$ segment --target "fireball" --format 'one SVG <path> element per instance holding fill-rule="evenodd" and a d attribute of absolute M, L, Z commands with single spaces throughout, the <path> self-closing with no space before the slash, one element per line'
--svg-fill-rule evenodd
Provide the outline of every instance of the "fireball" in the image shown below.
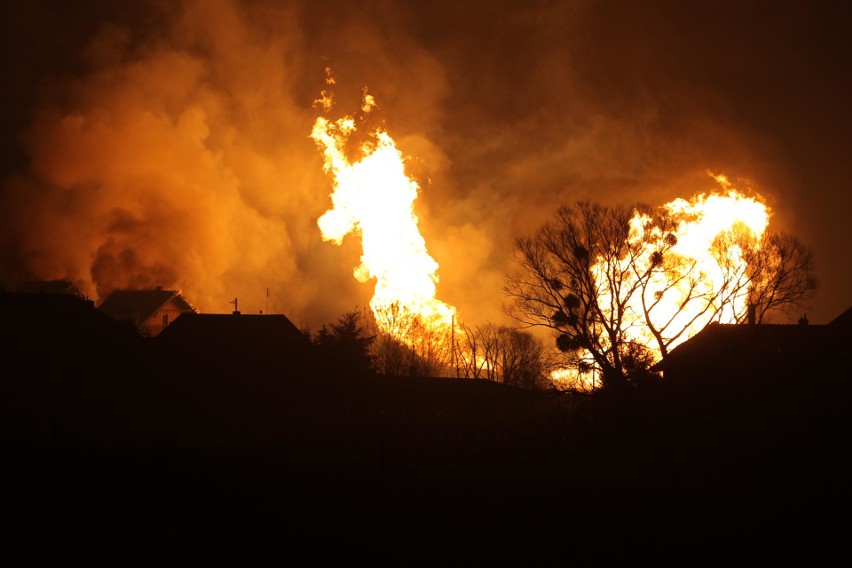
<path fill-rule="evenodd" d="M 697 333 L 711 322 L 737 323 L 743 320 L 752 286 L 745 247 L 757 247 L 769 223 L 770 210 L 760 197 L 751 197 L 740 192 L 722 175 L 711 174 L 724 190 L 716 193 L 696 195 L 689 199 L 678 198 L 660 206 L 654 219 L 647 213 L 635 212 L 630 222 L 629 253 L 619 260 L 620 290 L 628 291 L 623 298 L 612 298 L 604 285 L 599 300 L 601 306 L 618 306 L 624 301 L 625 309 L 620 322 L 623 341 L 642 346 L 653 360 L 659 361 L 672 349 Z M 550 376 L 556 382 L 582 388 L 596 388 L 600 378 L 593 373 L 560 368 Z M 600 257 L 590 267 L 598 282 L 605 282 L 608 275 L 607 259 Z M 579 359 L 592 367 L 594 362 L 590 355 Z M 607 335 L 601 334 L 600 342 L 610 348 Z M 613 316 L 604 308 L 604 315 Z"/>

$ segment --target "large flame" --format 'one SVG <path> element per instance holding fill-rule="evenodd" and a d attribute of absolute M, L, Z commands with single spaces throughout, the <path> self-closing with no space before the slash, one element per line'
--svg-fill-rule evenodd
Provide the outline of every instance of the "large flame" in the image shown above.
<path fill-rule="evenodd" d="M 658 329 L 664 326 L 682 333 L 667 345 L 670 350 L 695 334 L 712 321 L 723 323 L 737 323 L 746 311 L 749 288 L 747 261 L 739 244 L 743 238 L 752 243 L 758 243 L 769 223 L 769 209 L 761 200 L 739 193 L 722 174 L 714 178 L 724 187 L 725 193 L 700 194 L 689 200 L 679 198 L 665 204 L 663 208 L 675 223 L 665 234 L 657 227 L 649 227 L 646 217 L 637 213 L 632 220 L 631 239 L 644 239 L 646 243 L 639 261 L 640 268 L 651 268 L 653 253 L 666 238 L 675 243 L 668 251 L 667 269 L 673 271 L 675 278 L 690 270 L 690 277 L 676 281 L 662 270 L 654 272 L 645 292 L 664 291 L 651 313 L 651 318 Z M 641 342 L 654 351 L 658 358 L 661 354 L 647 332 L 647 326 L 635 325 L 628 328 L 628 337 Z M 641 313 L 641 294 L 631 297 L 631 314 L 636 317 Z M 707 298 L 701 301 L 689 301 L 690 295 Z M 698 282 L 697 292 L 689 287 Z"/>
<path fill-rule="evenodd" d="M 675 235 L 676 243 L 669 251 L 685 266 L 689 266 L 693 272 L 701 275 L 702 292 L 707 296 L 722 293 L 716 302 L 719 310 L 712 309 L 700 314 L 701 302 L 683 305 L 687 295 L 685 280 L 681 285 L 660 282 L 659 288 L 669 288 L 657 307 L 655 318 L 659 322 L 672 320 L 670 327 L 687 330 L 682 336 L 671 344 L 671 348 L 691 337 L 712 320 L 722 323 L 736 323 L 746 310 L 749 287 L 746 260 L 738 242 L 745 238 L 754 243 L 758 243 L 769 223 L 769 211 L 766 205 L 757 199 L 743 195 L 731 186 L 723 176 L 716 177 L 726 189 L 726 193 L 714 194 L 701 194 L 690 200 L 676 199 L 663 206 L 677 223 L 671 234 Z M 634 236 L 638 237 L 642 230 L 638 228 L 643 220 L 638 214 L 634 219 Z M 740 238 L 729 239 L 725 246 L 720 244 L 720 238 L 726 235 L 734 235 Z M 663 236 L 658 233 L 651 242 L 662 240 Z M 650 257 L 646 255 L 645 262 L 650 262 Z"/>
<path fill-rule="evenodd" d="M 741 244 L 757 247 L 769 223 L 770 210 L 761 198 L 741 194 L 722 174 L 711 174 L 724 190 L 717 193 L 699 194 L 688 200 L 680 197 L 660 207 L 672 224 L 663 229 L 648 215 L 636 211 L 630 223 L 630 241 L 634 253 L 620 260 L 621 290 L 639 290 L 629 295 L 621 324 L 624 339 L 644 346 L 658 362 L 663 354 L 648 322 L 670 339 L 666 343 L 667 352 L 690 338 L 712 321 L 723 323 L 738 323 L 746 316 L 751 285 L 746 256 Z M 589 363 L 585 372 L 560 368 L 550 376 L 555 382 L 583 388 L 596 388 L 600 378 L 591 370 L 594 362 L 589 353 L 584 359 Z M 604 259 L 599 258 L 591 268 L 599 282 L 605 281 L 608 269 Z M 600 306 L 616 305 L 608 295 L 606 287 L 602 287 Z M 601 335 L 601 343 L 607 346 L 607 336 Z M 666 251 L 664 256 L 656 256 L 662 248 Z M 645 282 L 639 282 L 644 274 Z"/>
<path fill-rule="evenodd" d="M 356 119 L 346 116 L 335 121 L 320 117 L 314 122 L 311 137 L 324 154 L 324 170 L 334 176 L 334 190 L 331 196 L 333 207 L 319 218 L 318 224 L 324 239 L 339 245 L 347 234 L 356 233 L 361 236 L 362 248 L 361 264 L 355 269 L 354 275 L 361 283 L 375 278 L 375 291 L 370 305 L 382 330 L 393 335 L 404 335 L 400 328 L 393 326 L 383 314 L 404 312 L 431 326 L 449 329 L 454 319 L 455 308 L 437 299 L 436 291 L 438 263 L 428 253 L 425 241 L 418 228 L 418 219 L 414 212 L 414 204 L 420 189 L 418 184 L 406 174 L 404 157 L 389 134 L 381 128 L 370 134 L 370 139 L 360 147 L 361 157 L 353 162 L 347 156 L 347 144 L 356 129 Z M 375 99 L 365 91 L 361 110 L 367 114 L 375 105 Z M 410 340 L 405 336 L 396 338 L 405 341 Z M 323 100 L 329 100 L 324 92 Z"/>
<path fill-rule="evenodd" d="M 769 223 L 769 209 L 760 199 L 740 194 L 722 174 L 713 176 L 725 191 L 670 201 L 661 207 L 671 225 L 662 228 L 646 213 L 636 212 L 630 223 L 630 240 L 634 253 L 621 261 L 625 290 L 644 277 L 640 293 L 630 295 L 621 325 L 626 339 L 644 346 L 658 359 L 663 355 L 644 318 L 650 317 L 655 327 L 671 337 L 666 346 L 670 350 L 699 331 L 711 321 L 732 323 L 740 320 L 746 310 L 749 288 L 746 260 L 736 237 L 719 244 L 723 235 L 737 235 L 757 244 Z M 405 159 L 388 132 L 381 128 L 369 133 L 355 160 L 349 158 L 354 133 L 358 130 L 356 119 L 347 115 L 335 121 L 317 117 L 310 135 L 324 155 L 324 170 L 333 176 L 332 207 L 317 220 L 323 239 L 339 244 L 350 233 L 360 234 L 362 245 L 361 263 L 353 273 L 360 282 L 375 281 L 375 291 L 370 304 L 380 330 L 410 345 L 421 338 L 411 337 L 413 327 L 405 323 L 412 315 L 418 322 L 417 328 L 449 333 L 455 325 L 456 309 L 436 298 L 438 264 L 429 254 L 413 207 L 421 187 L 405 172 Z M 556 382 L 579 382 L 594 386 L 598 379 L 593 373 L 559 370 L 551 376 Z M 376 100 L 364 90 L 361 111 L 366 115 L 376 107 Z M 332 106 L 332 95 L 324 91 L 316 102 L 327 112 Z M 591 268 L 603 279 L 608 268 L 601 258 Z M 655 255 L 665 247 L 665 268 Z M 613 306 L 604 289 L 600 304 Z"/>

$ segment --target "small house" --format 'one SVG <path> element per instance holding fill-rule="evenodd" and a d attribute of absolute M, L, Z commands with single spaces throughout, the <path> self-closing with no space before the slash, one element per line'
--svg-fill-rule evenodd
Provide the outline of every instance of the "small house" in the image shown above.
<path fill-rule="evenodd" d="M 151 290 L 116 290 L 110 293 L 98 306 L 98 310 L 116 320 L 132 326 L 142 335 L 146 337 L 155 337 L 183 313 L 197 313 L 196 309 L 183 295 L 180 291 L 166 290 L 158 288 Z"/>
<path fill-rule="evenodd" d="M 191 313 L 183 314 L 161 334 L 155 339 L 154 344 L 163 360 L 178 362 L 187 362 L 219 371 L 238 369 L 244 370 L 302 369 L 309 361 L 311 351 L 310 340 L 284 314 L 245 315 L 236 311 L 232 314 L 213 314 Z"/>
<path fill-rule="evenodd" d="M 802 318 L 798 324 L 710 324 L 692 338 L 675 348 L 657 367 L 668 381 L 718 381 L 727 382 L 767 381 L 805 386 L 815 378 L 836 376 L 847 364 L 848 346 L 852 337 L 852 307 L 827 324 L 813 324 Z"/>
<path fill-rule="evenodd" d="M 76 369 L 90 376 L 98 370 L 113 369 L 127 365 L 138 355 L 142 340 L 137 333 L 97 310 L 92 302 L 77 295 L 63 291 L 55 293 L 28 287 L 26 292 L 0 292 L 0 330 L 9 377 L 35 377 L 57 372 L 68 374 L 70 369 Z"/>
<path fill-rule="evenodd" d="M 82 300 L 88 299 L 84 293 L 73 282 L 66 280 L 45 280 L 41 281 L 29 281 L 22 285 L 18 292 L 28 294 L 51 294 L 72 296 Z"/>

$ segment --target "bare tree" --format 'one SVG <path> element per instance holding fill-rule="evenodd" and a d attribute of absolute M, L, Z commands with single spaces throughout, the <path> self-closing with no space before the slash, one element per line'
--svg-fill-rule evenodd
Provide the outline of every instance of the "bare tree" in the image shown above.
<path fill-rule="evenodd" d="M 544 346 L 540 339 L 528 332 L 507 327 L 500 327 L 499 332 L 500 342 L 502 346 L 502 355 L 500 359 L 500 365 L 502 376 L 502 383 L 526 389 L 536 389 L 548 384 L 544 354 Z"/>
<path fill-rule="evenodd" d="M 631 208 L 607 208 L 587 202 L 581 202 L 575 207 L 560 207 L 552 221 L 544 225 L 535 235 L 516 239 L 520 269 L 507 277 L 504 290 L 513 301 L 507 312 L 524 326 L 544 326 L 554 331 L 558 349 L 566 354 L 566 364 L 581 371 L 590 364 L 599 372 L 604 385 L 613 388 L 625 387 L 628 381 L 619 349 L 627 340 L 626 332 L 628 301 L 636 292 L 638 285 L 629 283 L 624 277 L 623 260 L 629 256 Z"/>
<path fill-rule="evenodd" d="M 483 353 L 485 349 L 481 340 L 483 334 L 479 328 L 466 325 L 462 323 L 459 326 L 459 332 L 453 337 L 453 360 L 456 370 L 456 376 L 461 378 L 476 379 L 485 378 L 487 362 Z"/>
<path fill-rule="evenodd" d="M 641 204 L 630 207 L 604 207 L 583 200 L 572 207 L 560 206 L 553 219 L 531 236 L 516 239 L 516 261 L 520 267 L 506 278 L 504 291 L 511 300 L 506 311 L 524 326 L 542 326 L 552 330 L 565 367 L 573 369 L 579 375 L 592 375 L 604 388 L 617 389 L 636 384 L 649 376 L 648 368 L 698 329 L 713 321 L 740 321 L 745 318 L 750 304 L 756 306 L 761 321 L 767 313 L 800 305 L 815 287 L 811 257 L 799 241 L 788 236 L 768 234 L 758 241 L 748 229 L 736 226 L 715 236 L 702 255 L 686 254 L 679 244 L 676 228 L 680 220 L 668 211 L 655 211 Z"/>
<path fill-rule="evenodd" d="M 795 309 L 806 310 L 806 304 L 819 285 L 814 275 L 814 262 L 811 254 L 797 237 L 783 233 L 765 233 L 757 247 L 749 247 L 747 254 L 750 281 L 752 285 L 749 291 L 749 303 L 754 307 L 756 323 L 764 322 L 773 311 L 788 314 Z"/>
<path fill-rule="evenodd" d="M 498 381 L 500 376 L 500 359 L 502 352 L 501 340 L 498 327 L 491 323 L 477 326 L 470 326 L 463 323 L 459 325 L 460 330 L 459 337 L 454 346 L 459 375 L 464 378 L 481 379 Z"/>
<path fill-rule="evenodd" d="M 372 352 L 375 369 L 382 375 L 438 376 L 450 374 L 452 367 L 452 333 L 451 326 L 424 317 L 409 310 L 397 303 L 373 311 L 373 331 L 376 336 Z"/>
<path fill-rule="evenodd" d="M 498 326 L 491 323 L 473 326 L 460 324 L 454 350 L 457 375 L 463 378 L 484 379 L 529 389 L 540 388 L 548 383 L 545 370 L 547 367 L 544 355 L 544 347 L 541 341 L 528 332 L 505 326 Z"/>
<path fill-rule="evenodd" d="M 705 257 L 698 259 L 678 251 L 678 239 L 674 231 L 677 221 L 665 212 L 657 212 L 652 215 L 645 214 L 633 217 L 631 237 L 632 246 L 628 247 L 628 256 L 622 264 L 627 268 L 624 279 L 637 283 L 636 287 L 623 288 L 636 296 L 625 299 L 630 312 L 632 330 L 627 348 L 632 363 L 627 366 L 639 373 L 644 373 L 635 362 L 649 360 L 648 353 L 640 355 L 641 347 L 655 349 L 661 358 L 666 357 L 670 349 L 687 338 L 687 334 L 713 321 L 737 321 L 740 315 L 746 313 L 749 286 L 748 265 L 744 262 L 742 245 L 751 238 L 750 232 L 741 227 L 719 233 L 709 245 Z"/>
<path fill-rule="evenodd" d="M 381 314 L 384 325 L 379 325 L 375 315 L 371 310 L 367 319 L 371 333 L 376 337 L 372 345 L 371 355 L 373 360 L 373 367 L 378 374 L 389 376 L 401 376 L 409 374 L 413 357 L 412 350 L 399 339 L 394 331 L 398 330 L 402 324 L 397 322 L 402 318 L 401 310 L 397 306 Z"/>
<path fill-rule="evenodd" d="M 546 370 L 548 368 L 543 344 L 540 339 L 525 331 L 506 326 L 498 326 L 491 323 L 482 325 L 470 326 L 460 323 L 459 330 L 454 346 L 456 375 L 468 379 L 485 379 L 527 389 L 541 388 L 549 385 Z"/>

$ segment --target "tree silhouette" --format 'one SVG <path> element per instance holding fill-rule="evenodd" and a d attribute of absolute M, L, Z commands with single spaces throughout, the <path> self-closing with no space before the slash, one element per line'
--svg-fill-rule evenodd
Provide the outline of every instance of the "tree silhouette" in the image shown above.
<path fill-rule="evenodd" d="M 542 326 L 552 329 L 565 366 L 579 375 L 592 375 L 593 383 L 614 390 L 636 385 L 649 377 L 649 367 L 696 330 L 713 321 L 744 321 L 752 304 L 761 321 L 767 313 L 800 306 L 816 286 L 810 254 L 797 239 L 785 235 L 768 233 L 758 239 L 745 227 L 735 226 L 716 235 L 704 255 L 697 258 L 680 251 L 676 229 L 681 219 L 669 211 L 652 209 L 645 205 L 607 207 L 582 200 L 575 205 L 558 207 L 554 217 L 534 234 L 516 239 L 516 270 L 508 275 L 503 290 L 511 300 L 505 311 L 525 326 Z"/>
<path fill-rule="evenodd" d="M 367 334 L 362 318 L 361 312 L 354 310 L 343 314 L 336 323 L 330 325 L 323 325 L 314 339 L 314 344 L 317 348 L 320 364 L 326 370 L 331 370 L 353 376 L 366 376 L 374 371 L 370 350 L 372 345 L 375 340 L 375 336 Z"/>
<path fill-rule="evenodd" d="M 486 379 L 522 388 L 531 389 L 539 388 L 548 382 L 545 376 L 546 363 L 542 342 L 531 333 L 506 326 L 499 326 L 489 323 L 484 325 L 472 326 L 460 324 L 458 336 L 455 340 L 453 352 L 457 376 L 464 378 Z"/>
<path fill-rule="evenodd" d="M 747 247 L 746 257 L 749 267 L 749 276 L 753 285 L 749 293 L 750 304 L 754 306 L 756 323 L 762 323 L 774 310 L 788 314 L 796 309 L 805 310 L 805 301 L 809 299 L 818 286 L 818 282 L 814 276 L 814 262 L 811 254 L 797 237 L 784 233 L 766 233 L 759 243 Z"/>
<path fill-rule="evenodd" d="M 373 361 L 379 374 L 398 376 L 404 375 L 425 377 L 447 375 L 451 367 L 452 357 L 452 331 L 451 326 L 435 319 L 430 319 L 405 308 L 397 302 L 386 306 L 375 309 L 373 313 L 371 329 L 376 338 L 372 351 Z"/>

